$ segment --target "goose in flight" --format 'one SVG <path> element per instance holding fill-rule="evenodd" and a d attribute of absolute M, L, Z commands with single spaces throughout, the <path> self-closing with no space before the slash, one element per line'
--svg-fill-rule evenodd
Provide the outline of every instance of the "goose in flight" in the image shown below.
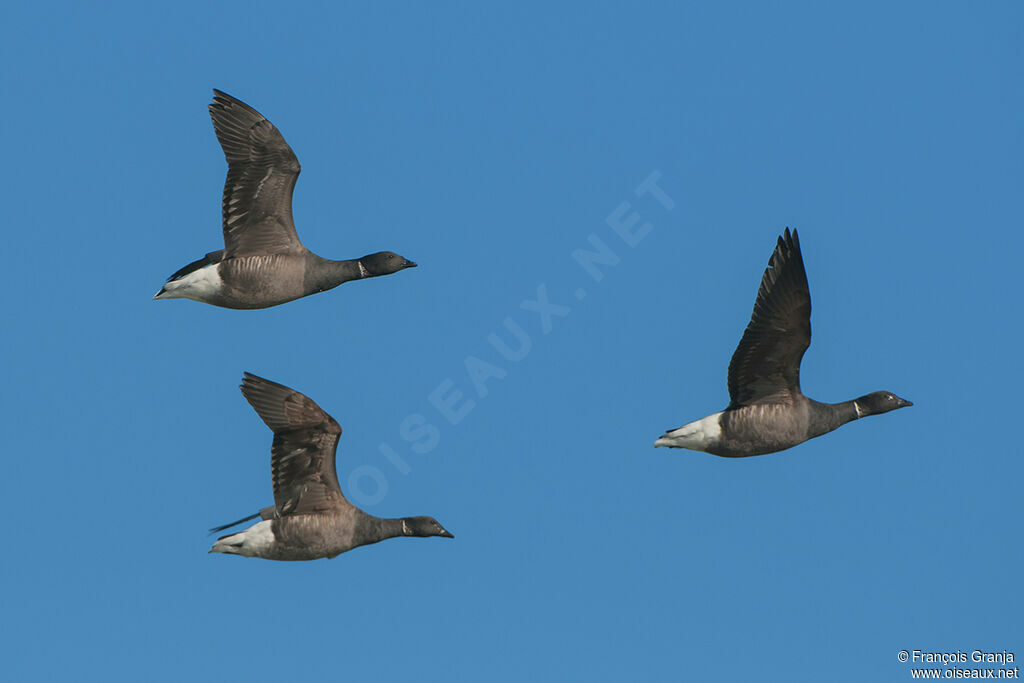
<path fill-rule="evenodd" d="M 667 432 L 654 443 L 655 447 L 685 448 L 727 457 L 754 456 L 783 450 L 834 430 L 855 419 L 887 412 L 914 404 L 887 391 L 877 391 L 852 400 L 834 404 L 822 403 L 804 396 L 800 390 L 799 373 L 801 361 L 811 339 L 811 300 L 797 233 L 787 228 L 780 238 L 763 276 L 750 321 L 728 367 L 729 404 L 726 409 Z"/>
<path fill-rule="evenodd" d="M 349 281 L 391 274 L 418 265 L 388 250 L 355 259 L 335 261 L 322 258 L 308 250 L 299 240 L 292 216 L 292 195 L 300 170 L 298 159 L 276 127 L 258 112 L 239 100 L 215 89 L 215 97 L 209 108 L 215 131 L 228 163 L 228 171 L 222 199 L 222 215 L 224 248 L 210 253 L 175 272 L 153 299 L 186 298 L 222 307 L 237 309 L 267 308 L 330 289 Z"/>
<path fill-rule="evenodd" d="M 396 537 L 455 537 L 431 517 L 378 518 L 363 511 L 349 502 L 342 493 L 335 468 L 335 455 L 342 430 L 336 421 L 307 396 L 279 384 L 245 372 L 241 388 L 243 395 L 274 434 L 271 452 L 271 464 L 274 504 L 250 516 L 210 530 L 221 531 L 258 517 L 260 521 L 242 531 L 219 538 L 209 552 L 288 561 L 330 558 L 357 547 Z"/>

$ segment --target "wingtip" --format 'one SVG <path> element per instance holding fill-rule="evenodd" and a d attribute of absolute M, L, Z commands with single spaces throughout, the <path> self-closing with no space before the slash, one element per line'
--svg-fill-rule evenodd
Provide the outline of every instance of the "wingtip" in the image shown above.
<path fill-rule="evenodd" d="M 243 371 L 243 376 L 239 388 L 244 394 L 247 387 L 252 386 L 263 379 L 247 371 Z"/>
<path fill-rule="evenodd" d="M 794 248 L 798 246 L 798 232 L 795 228 L 793 229 L 786 225 L 783 235 L 779 239 L 779 244 L 787 246 L 792 245 Z"/>
<path fill-rule="evenodd" d="M 769 260 L 769 267 L 777 267 L 783 260 L 795 255 L 800 255 L 800 248 L 797 231 L 787 226 L 784 230 L 783 234 L 777 237 L 777 244 Z"/>

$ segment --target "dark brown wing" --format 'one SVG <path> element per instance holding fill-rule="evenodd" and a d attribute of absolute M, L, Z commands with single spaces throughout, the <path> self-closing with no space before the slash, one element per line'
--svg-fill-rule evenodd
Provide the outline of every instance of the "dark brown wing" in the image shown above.
<path fill-rule="evenodd" d="M 275 126 L 248 105 L 218 90 L 214 90 L 215 98 L 209 109 L 215 130 L 229 166 L 222 202 L 223 226 L 226 257 L 233 257 L 306 251 L 296 233 L 291 211 L 293 190 L 300 171 L 300 165 L 294 153 Z"/>
<path fill-rule="evenodd" d="M 810 315 L 811 303 L 808 285 L 797 234 L 787 229 L 780 239 L 764 273 L 750 321 L 730 362 L 728 373 L 728 385 L 731 402 L 729 408 L 762 403 L 788 402 L 800 395 L 799 370 L 802 358 L 810 343 L 811 335 Z"/>
<path fill-rule="evenodd" d="M 349 505 L 339 486 L 335 465 L 336 450 L 342 430 L 336 421 L 309 398 L 284 386 L 245 372 L 241 392 L 263 420 L 274 432 L 271 466 L 275 504 L 279 516 L 328 512 Z"/>

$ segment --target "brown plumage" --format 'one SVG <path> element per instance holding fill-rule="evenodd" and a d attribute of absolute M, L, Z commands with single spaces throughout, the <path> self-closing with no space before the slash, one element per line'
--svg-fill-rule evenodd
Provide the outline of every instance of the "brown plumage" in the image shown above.
<path fill-rule="evenodd" d="M 215 96 L 209 108 L 216 135 L 229 166 L 222 199 L 222 214 L 226 258 L 283 253 L 302 253 L 306 250 L 297 236 L 291 212 L 293 192 L 301 167 L 295 154 L 276 127 L 250 106 L 218 90 L 214 90 Z"/>
<path fill-rule="evenodd" d="M 810 317 L 811 303 L 807 279 L 797 234 L 787 228 L 778 242 L 763 276 L 750 320 L 732 357 L 728 370 L 729 408 L 762 403 L 789 402 L 800 393 L 799 370 L 802 358 L 810 343 L 811 333 Z"/>
<path fill-rule="evenodd" d="M 211 252 L 175 272 L 156 295 L 155 299 L 187 298 L 214 305 L 237 309 L 267 308 L 333 288 L 345 282 L 395 273 L 416 264 L 392 252 L 378 252 L 361 258 L 336 261 L 322 258 L 308 250 L 298 238 L 292 215 L 293 192 L 301 168 L 296 156 L 276 127 L 252 107 L 218 90 L 214 90 L 214 100 L 209 106 L 210 116 L 229 167 L 222 197 L 222 229 L 225 248 Z"/>
<path fill-rule="evenodd" d="M 271 450 L 271 470 L 275 505 L 236 522 L 212 529 L 219 531 L 260 516 L 263 520 L 244 531 L 219 538 L 210 551 L 280 560 L 304 560 L 333 557 L 352 548 L 399 536 L 431 536 L 454 537 L 431 517 L 419 517 L 388 519 L 369 515 L 350 503 L 342 493 L 336 471 L 336 452 L 342 430 L 337 422 L 308 397 L 283 385 L 246 373 L 240 389 L 245 397 L 274 434 Z"/>
<path fill-rule="evenodd" d="M 729 404 L 726 409 L 667 432 L 654 445 L 697 450 L 727 457 L 745 457 L 783 450 L 833 430 L 846 423 L 864 416 L 883 413 L 913 404 L 888 392 L 875 392 L 850 401 L 834 404 L 821 403 L 803 395 L 800 386 L 800 366 L 811 339 L 811 299 L 797 232 L 786 229 L 775 248 L 763 275 L 750 320 L 732 357 L 728 371 Z"/>

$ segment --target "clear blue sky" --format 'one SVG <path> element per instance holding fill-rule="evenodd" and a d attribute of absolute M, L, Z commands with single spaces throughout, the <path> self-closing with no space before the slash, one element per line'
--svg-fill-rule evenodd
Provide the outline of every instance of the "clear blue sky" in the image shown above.
<path fill-rule="evenodd" d="M 1021 621 L 1021 290 L 1024 74 L 1020 4 L 694 4 L 480 7 L 475 3 L 212 3 L 11 5 L 3 10 L 4 361 L 4 526 L 0 572 L 4 674 L 12 680 L 493 680 L 896 681 L 910 679 L 898 650 L 1024 650 Z M 206 111 L 214 86 L 247 101 L 278 125 L 304 165 L 295 196 L 295 221 L 307 247 L 339 259 L 389 248 L 418 262 L 420 268 L 262 311 L 229 311 L 186 301 L 152 302 L 166 275 L 221 245 L 220 198 L 226 167 Z M 814 338 L 801 372 L 806 394 L 831 402 L 886 388 L 914 401 L 914 408 L 856 423 L 784 453 L 736 461 L 651 447 L 658 434 L 726 406 L 726 366 L 749 316 L 762 270 L 783 227 L 799 229 L 812 293 Z M 236 389 L 245 369 L 311 395 L 345 428 L 337 463 L 350 497 L 378 516 L 435 515 L 457 539 L 392 540 L 326 561 L 292 564 L 210 555 L 206 529 L 270 504 L 269 432 Z M 597 239 L 617 256 L 598 282 L 572 256 Z M 500 353 L 488 336 L 518 349 L 507 323 L 530 339 L 526 354 Z M 530 305 L 541 288 L 560 313 L 545 320 Z M 465 415 L 454 425 L 436 407 L 438 391 Z M 637 213 L 632 247 L 610 226 Z M 437 430 L 411 444 L 402 433 L 422 422 Z M 665 196 L 635 191 L 654 172 Z"/>

